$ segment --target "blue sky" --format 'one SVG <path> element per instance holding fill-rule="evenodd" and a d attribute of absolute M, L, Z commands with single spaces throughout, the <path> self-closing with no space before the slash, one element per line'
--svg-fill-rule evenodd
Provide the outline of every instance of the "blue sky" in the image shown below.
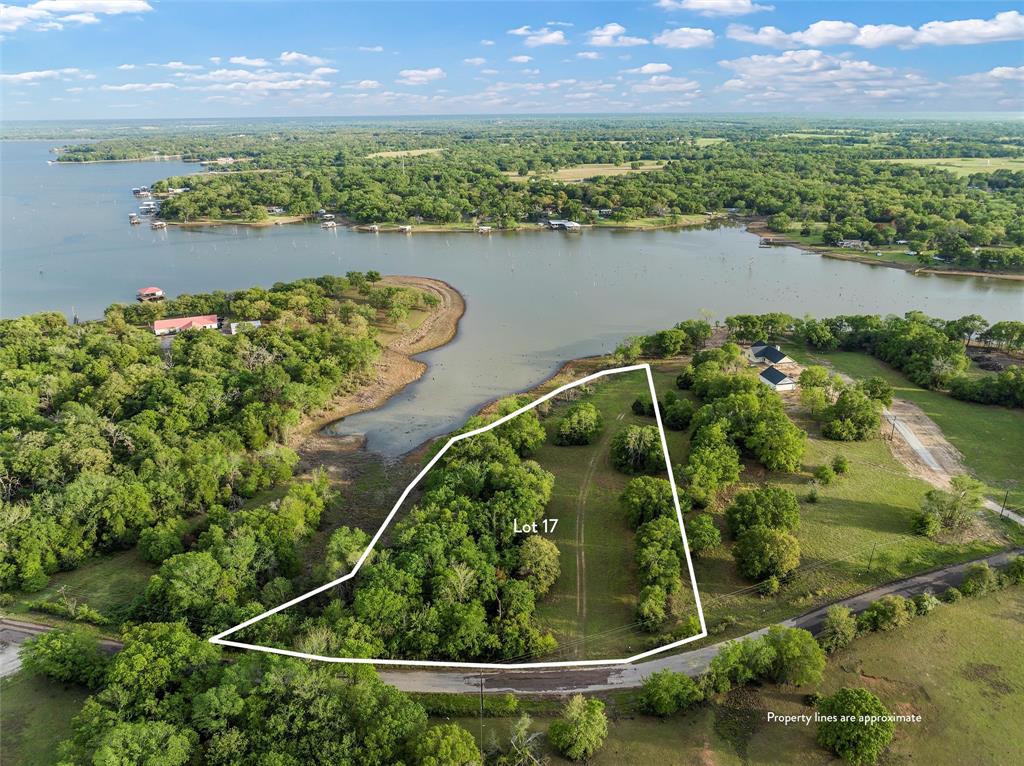
<path fill-rule="evenodd" d="M 214 0 L 40 0 L 0 5 L 2 119 L 145 118 L 244 116 L 734 112 L 765 111 L 849 113 L 871 116 L 884 112 L 1020 112 L 1024 104 L 1024 16 L 1013 2 L 795 2 L 748 0 L 649 0 L 645 2 L 373 2 L 218 2 Z"/>

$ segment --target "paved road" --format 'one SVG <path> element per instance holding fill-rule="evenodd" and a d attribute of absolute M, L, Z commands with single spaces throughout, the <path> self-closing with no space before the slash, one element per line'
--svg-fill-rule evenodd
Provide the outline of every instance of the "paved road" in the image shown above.
<path fill-rule="evenodd" d="M 726 641 L 706 647 L 633 664 L 598 668 L 563 668 L 548 670 L 524 670 L 469 672 L 377 669 L 380 679 L 407 692 L 449 692 L 456 693 L 479 692 L 482 678 L 484 691 L 494 693 L 507 692 L 540 695 L 562 695 L 572 692 L 589 693 L 639 687 L 647 676 L 664 668 L 694 676 L 704 671 Z M 910 596 L 929 590 L 939 593 L 962 582 L 967 568 L 975 561 L 921 574 L 885 585 L 859 595 L 837 602 L 858 613 L 880 597 L 891 594 Z M 824 620 L 828 605 L 780 623 L 785 626 L 802 628 L 817 634 Z M 1024 548 L 1001 553 L 982 559 L 994 567 L 1004 566 L 1016 555 L 1024 553 Z M 743 637 L 757 637 L 768 631 L 766 627 Z"/>

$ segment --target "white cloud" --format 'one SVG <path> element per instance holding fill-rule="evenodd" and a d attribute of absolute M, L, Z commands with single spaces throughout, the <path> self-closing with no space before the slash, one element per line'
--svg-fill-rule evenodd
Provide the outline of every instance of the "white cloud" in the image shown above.
<path fill-rule="evenodd" d="M 117 69 L 125 71 L 131 70 L 135 69 L 137 65 L 128 63 L 117 66 Z"/>
<path fill-rule="evenodd" d="M 426 69 L 406 69 L 399 72 L 400 77 L 395 81 L 401 84 L 415 86 L 427 84 L 434 81 L 446 78 L 446 74 L 442 68 L 438 67 L 433 67 Z"/>
<path fill-rule="evenodd" d="M 191 71 L 200 70 L 204 67 L 200 65 L 186 64 L 180 61 L 171 61 L 162 64 L 156 63 L 147 64 L 149 65 L 147 66 L 164 68 L 177 71 Z"/>
<path fill-rule="evenodd" d="M 559 30 L 552 30 L 548 27 L 543 27 L 539 29 L 534 29 L 527 25 L 515 29 L 509 30 L 508 34 L 525 37 L 524 44 L 528 47 L 536 47 L 548 45 L 562 45 L 567 44 L 567 40 L 563 31 Z"/>
<path fill-rule="evenodd" d="M 383 46 L 377 45 L 375 46 L 361 46 L 357 49 L 362 52 L 379 53 L 384 52 Z"/>
<path fill-rule="evenodd" d="M 491 46 L 495 45 L 495 41 L 488 39 L 482 39 L 479 44 L 483 46 Z"/>
<path fill-rule="evenodd" d="M 621 47 L 645 45 L 650 42 L 644 38 L 625 36 L 626 28 L 618 23 L 613 22 L 588 31 L 588 44 L 597 47 Z"/>
<path fill-rule="evenodd" d="M 243 66 L 256 67 L 265 67 L 269 66 L 269 62 L 265 59 L 261 58 L 252 58 L 245 56 L 234 56 L 229 58 L 229 63 Z"/>
<path fill-rule="evenodd" d="M 533 60 L 533 57 L 526 55 L 519 55 L 510 57 L 509 61 L 515 63 L 527 63 Z"/>
<path fill-rule="evenodd" d="M 327 64 L 328 60 L 321 57 L 293 51 L 286 51 L 281 53 L 278 59 L 282 64 L 300 64 L 312 66 L 321 66 Z"/>
<path fill-rule="evenodd" d="M 330 67 L 317 67 L 312 70 L 311 76 L 316 77 L 322 77 L 338 73 L 338 69 Z"/>
<path fill-rule="evenodd" d="M 821 47 L 832 45 L 848 45 L 871 48 L 893 45 L 912 47 L 923 45 L 965 45 L 1019 40 L 1024 39 L 1024 15 L 1015 10 L 997 14 L 988 20 L 974 19 L 951 21 L 932 21 L 917 27 L 888 24 L 859 26 L 851 22 L 830 20 L 824 20 L 813 23 L 804 30 L 788 33 L 774 26 L 765 26 L 756 30 L 746 25 L 730 25 L 726 36 L 735 40 L 778 48 Z"/>
<path fill-rule="evenodd" d="M 372 80 L 361 80 L 356 83 L 356 87 L 362 89 L 375 89 L 381 87 L 380 81 Z"/>
<path fill-rule="evenodd" d="M 757 4 L 750 0 L 659 0 L 657 6 L 667 10 L 686 10 L 695 12 L 707 17 L 726 16 L 736 16 L 745 15 L 757 12 L 774 10 L 774 6 Z"/>
<path fill-rule="evenodd" d="M 670 65 L 663 63 L 649 63 L 636 68 L 625 70 L 627 73 L 634 74 L 663 74 L 673 70 Z"/>
<path fill-rule="evenodd" d="M 99 15 L 117 15 L 127 13 L 138 13 L 152 11 L 153 7 L 143 0 L 39 0 L 26 6 L 17 6 L 0 4 L 0 32 L 13 32 L 23 27 L 36 31 L 62 30 L 65 23 L 73 23 L 83 25 L 92 25 L 100 22 Z"/>
<path fill-rule="evenodd" d="M 655 44 L 669 48 L 680 49 L 687 49 L 705 47 L 712 47 L 716 35 L 709 29 L 681 27 L 671 30 L 665 30 L 654 39 Z"/>
<path fill-rule="evenodd" d="M 82 92 L 86 89 L 82 87 L 73 87 L 69 88 L 65 88 L 66 92 L 71 93 L 78 93 Z"/>
<path fill-rule="evenodd" d="M 833 105 L 839 107 L 853 104 L 874 106 L 880 102 L 903 103 L 934 97 L 941 92 L 944 86 L 929 81 L 919 74 L 876 65 L 870 62 L 845 56 L 832 56 L 819 50 L 807 49 L 774 54 L 757 55 L 718 63 L 733 72 L 733 77 L 722 85 L 722 91 L 740 93 L 750 104 L 775 104 L 786 101 L 798 104 Z"/>
<path fill-rule="evenodd" d="M 165 82 L 155 82 L 153 83 L 129 83 L 118 85 L 111 85 L 107 84 L 101 85 L 101 90 L 117 92 L 149 92 L 173 89 L 179 87 L 173 83 Z"/>
<path fill-rule="evenodd" d="M 575 25 L 571 22 L 557 21 L 547 21 L 545 26 L 550 26 L 571 28 Z"/>
<path fill-rule="evenodd" d="M 468 64 L 472 66 L 482 66 L 487 63 L 486 59 L 482 57 L 472 57 L 463 59 L 463 63 Z"/>
<path fill-rule="evenodd" d="M 22 83 L 34 83 L 42 80 L 57 79 L 69 76 L 81 75 L 81 71 L 77 68 L 63 68 L 58 69 L 30 71 L 8 74 L 0 74 L 0 81 Z"/>
<path fill-rule="evenodd" d="M 663 75 L 655 75 L 642 82 L 633 85 L 632 89 L 639 93 L 689 93 L 695 95 L 699 92 L 700 86 L 698 82 L 686 78 Z"/>
<path fill-rule="evenodd" d="M 498 70 L 494 69 L 482 69 L 480 73 L 484 75 L 493 75 L 498 74 Z"/>
<path fill-rule="evenodd" d="M 92 12 L 82 12 L 60 17 L 59 21 L 77 23 L 85 25 L 92 24 L 96 24 L 100 22 L 99 16 Z"/>
<path fill-rule="evenodd" d="M 598 60 L 602 57 L 598 52 L 588 51 L 583 51 L 576 54 L 577 58 L 588 60 Z"/>
<path fill-rule="evenodd" d="M 222 57 L 218 56 L 212 56 L 208 59 L 216 65 L 218 65 L 222 62 Z"/>

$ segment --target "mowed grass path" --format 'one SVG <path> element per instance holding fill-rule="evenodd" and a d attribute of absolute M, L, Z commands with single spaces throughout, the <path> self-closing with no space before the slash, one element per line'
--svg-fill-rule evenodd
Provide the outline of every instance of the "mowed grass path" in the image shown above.
<path fill-rule="evenodd" d="M 1003 170 L 1017 171 L 1024 170 L 1024 158 L 1004 157 L 987 158 L 983 157 L 973 157 L 969 158 L 920 158 L 875 160 L 880 163 L 892 163 L 922 167 L 931 167 L 935 169 L 948 171 L 958 176 L 967 176 L 974 173 L 988 173 Z"/>
<path fill-rule="evenodd" d="M 1024 410 L 960 401 L 944 393 L 923 389 L 909 382 L 903 374 L 871 356 L 855 352 L 814 352 L 787 346 L 787 353 L 802 362 L 829 365 L 857 380 L 877 375 L 885 379 L 894 387 L 896 396 L 916 404 L 937 424 L 951 444 L 959 450 L 969 471 L 989 486 L 991 497 L 1000 502 L 1008 489 L 1010 506 L 1024 507 Z"/>
<path fill-rule="evenodd" d="M 559 403 L 544 421 L 550 440 L 532 457 L 555 475 L 555 484 L 546 517 L 560 520 L 551 538 L 561 550 L 561 576 L 537 607 L 537 616 L 541 625 L 553 631 L 559 643 L 558 659 L 603 659 L 624 657 L 646 649 L 650 636 L 637 628 L 635 613 L 639 587 L 636 575 L 634 533 L 617 501 L 630 478 L 612 468 L 608 446 L 616 433 L 630 424 L 653 425 L 654 419 L 631 414 L 631 404 L 638 396 L 649 392 L 645 373 L 641 371 L 617 374 L 599 381 L 585 398 L 600 409 L 605 427 L 596 443 L 585 446 L 555 446 L 554 436 L 561 418 L 571 404 Z M 683 435 L 671 434 L 670 455 L 678 463 L 672 444 L 682 444 Z M 668 375 L 663 372 L 657 376 L 663 384 Z M 688 581 L 688 571 L 682 575 Z"/>

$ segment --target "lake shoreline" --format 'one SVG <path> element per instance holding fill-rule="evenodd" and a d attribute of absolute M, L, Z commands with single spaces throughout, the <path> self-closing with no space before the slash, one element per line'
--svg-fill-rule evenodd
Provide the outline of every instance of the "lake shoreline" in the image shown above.
<path fill-rule="evenodd" d="M 946 269 L 930 266 L 897 263 L 890 261 L 876 260 L 866 256 L 835 251 L 826 246 L 809 245 L 799 242 L 768 228 L 765 219 L 759 218 L 737 219 L 745 221 L 746 232 L 762 237 L 771 237 L 775 244 L 787 246 L 828 258 L 896 269 L 915 275 L 964 276 L 993 278 L 1014 281 L 1024 281 L 1024 274 L 962 269 Z"/>
<path fill-rule="evenodd" d="M 465 298 L 456 288 L 442 280 L 418 276 L 390 275 L 383 278 L 382 283 L 398 286 L 413 287 L 434 294 L 441 300 L 439 307 L 426 318 L 422 324 L 398 337 L 384 348 L 368 374 L 366 382 L 355 390 L 336 397 L 318 412 L 307 414 L 288 440 L 290 446 L 300 454 L 302 472 L 324 466 L 338 465 L 345 455 L 360 449 L 361 441 L 322 433 L 325 428 L 353 415 L 378 409 L 425 374 L 429 366 L 413 356 L 448 345 L 457 336 L 460 322 L 465 312 Z"/>

